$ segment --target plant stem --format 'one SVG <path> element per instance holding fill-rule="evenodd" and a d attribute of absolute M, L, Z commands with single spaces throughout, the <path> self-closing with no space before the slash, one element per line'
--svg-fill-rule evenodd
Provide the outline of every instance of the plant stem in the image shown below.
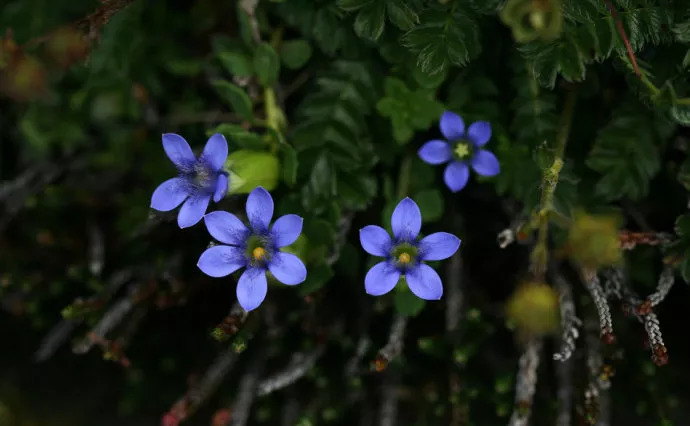
<path fill-rule="evenodd" d="M 556 137 L 556 145 L 553 165 L 543 170 L 541 199 L 538 214 L 538 233 L 537 242 L 533 250 L 531 258 L 531 270 L 536 281 L 543 281 L 545 273 L 548 256 L 547 240 L 549 220 L 550 215 L 553 210 L 553 200 L 558 181 L 564 162 L 563 158 L 573 116 L 575 100 L 575 92 L 569 91 L 566 96 L 565 102 L 561 119 L 561 123 L 559 131 Z"/>
<path fill-rule="evenodd" d="M 398 200 L 408 195 L 409 180 L 412 158 L 410 155 L 406 155 L 402 160 L 399 172 L 398 183 Z"/>

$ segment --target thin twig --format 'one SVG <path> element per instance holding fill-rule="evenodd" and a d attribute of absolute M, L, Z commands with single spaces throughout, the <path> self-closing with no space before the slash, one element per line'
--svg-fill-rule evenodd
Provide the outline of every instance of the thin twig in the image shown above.
<path fill-rule="evenodd" d="M 582 324 L 581 320 L 576 315 L 571 286 L 560 274 L 555 274 L 555 284 L 559 294 L 562 331 L 562 339 L 559 351 L 552 356 L 554 360 L 565 362 L 570 359 L 575 349 L 575 344 L 579 334 L 579 328 Z"/>
<path fill-rule="evenodd" d="M 391 326 L 391 327 L 387 344 L 381 349 L 379 351 L 375 361 L 375 367 L 377 371 L 382 371 L 387 367 L 388 363 L 397 357 L 402 352 L 404 335 L 407 323 L 407 317 L 397 314 L 396 315 Z"/>
<path fill-rule="evenodd" d="M 265 396 L 291 385 L 309 372 L 316 362 L 324 354 L 324 346 L 319 346 L 318 348 L 308 353 L 298 353 L 294 355 L 291 361 L 286 369 L 274 375 L 263 380 L 258 384 L 257 391 L 257 396 Z"/>
<path fill-rule="evenodd" d="M 604 2 L 608 8 L 612 15 L 616 23 L 618 31 L 625 45 L 627 52 L 632 64 L 635 73 L 638 77 L 642 77 L 633 51 L 630 43 L 627 36 L 622 22 L 612 3 L 608 0 L 604 0 Z"/>
<path fill-rule="evenodd" d="M 515 406 L 509 422 L 509 426 L 525 426 L 528 424 L 537 382 L 537 371 L 540 359 L 540 353 L 542 346 L 541 340 L 534 339 L 529 341 L 519 361 L 519 367 L 517 375 L 515 397 Z"/>
<path fill-rule="evenodd" d="M 255 398 L 260 375 L 263 365 L 264 360 L 262 354 L 255 354 L 250 365 L 242 378 L 237 392 L 237 396 L 230 410 L 232 414 L 231 426 L 245 426 L 249 419 L 251 407 Z"/>
<path fill-rule="evenodd" d="M 553 209 L 553 201 L 560 174 L 564 164 L 564 155 L 570 129 L 574 113 L 575 99 L 575 95 L 574 91 L 568 91 L 566 95 L 566 99 L 564 104 L 559 131 L 556 137 L 556 143 L 553 164 L 549 167 L 544 169 L 541 184 L 541 197 L 539 209 L 537 213 L 538 219 L 537 241 L 532 252 L 530 269 L 535 279 L 543 283 L 548 259 L 548 252 L 547 241 L 549 220 Z"/>

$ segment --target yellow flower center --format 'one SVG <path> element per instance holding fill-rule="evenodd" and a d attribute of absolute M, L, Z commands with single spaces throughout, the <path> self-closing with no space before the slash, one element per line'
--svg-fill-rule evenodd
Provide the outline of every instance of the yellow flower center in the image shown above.
<path fill-rule="evenodd" d="M 407 253 L 401 253 L 398 258 L 398 261 L 402 264 L 406 264 L 410 262 L 411 260 L 411 256 Z"/>
<path fill-rule="evenodd" d="M 464 158 L 470 154 L 469 146 L 467 144 L 463 143 L 458 143 L 456 146 L 454 151 L 458 158 Z"/>
<path fill-rule="evenodd" d="M 256 260 L 262 260 L 265 256 L 265 250 L 261 247 L 256 247 L 252 252 L 253 258 Z"/>

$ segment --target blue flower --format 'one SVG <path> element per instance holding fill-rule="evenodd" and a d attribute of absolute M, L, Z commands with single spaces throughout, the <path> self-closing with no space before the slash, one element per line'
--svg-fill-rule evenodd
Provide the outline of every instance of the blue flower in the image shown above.
<path fill-rule="evenodd" d="M 367 293 L 376 296 L 385 294 L 392 290 L 398 282 L 401 275 L 404 275 L 411 291 L 420 298 L 428 300 L 437 300 L 441 298 L 443 289 L 440 277 L 432 268 L 421 262 L 446 259 L 454 254 L 460 246 L 460 240 L 454 235 L 444 232 L 433 233 L 417 242 L 417 238 L 421 227 L 421 213 L 416 203 L 411 198 L 405 198 L 396 207 L 392 215 L 391 222 L 394 239 L 380 226 L 370 225 L 360 229 L 360 241 L 365 251 L 372 255 L 385 258 L 385 260 L 373 266 L 368 272 L 365 278 L 365 288 Z"/>
<path fill-rule="evenodd" d="M 168 133 L 162 135 L 162 141 L 165 152 L 178 170 L 178 176 L 164 182 L 155 189 L 151 201 L 151 207 L 156 210 L 163 211 L 169 211 L 174 209 L 184 202 L 178 214 L 178 224 L 181 229 L 192 226 L 199 222 L 205 213 L 211 198 L 218 203 L 226 194 L 228 187 L 228 174 L 222 169 L 228 154 L 228 145 L 224 136 L 217 133 L 210 137 L 205 146 L 201 155 L 197 158 L 184 138 L 176 134 Z"/>
<path fill-rule="evenodd" d="M 494 154 L 487 150 L 481 149 L 489 140 L 492 132 L 490 123 L 485 121 L 479 121 L 472 123 L 466 131 L 464 122 L 460 116 L 450 111 L 445 111 L 442 115 L 440 121 L 440 129 L 446 140 L 432 140 L 425 143 L 418 151 L 420 158 L 428 164 L 438 164 L 449 163 L 446 167 L 444 174 L 444 180 L 449 189 L 454 192 L 462 190 L 467 184 L 469 177 L 469 169 L 468 164 L 472 166 L 475 172 L 483 176 L 496 176 L 500 171 L 500 165 Z"/>
<path fill-rule="evenodd" d="M 249 194 L 246 205 L 246 212 L 250 225 L 249 229 L 234 215 L 224 211 L 216 211 L 203 216 L 208 232 L 217 240 L 228 245 L 219 245 L 209 248 L 201 254 L 197 266 L 206 274 L 212 277 L 224 277 L 243 267 L 246 268 L 239 280 L 236 291 L 239 304 L 247 311 L 253 310 L 263 302 L 267 292 L 266 269 L 278 280 L 287 285 L 294 285 L 304 282 L 307 274 L 306 267 L 297 256 L 278 250 L 293 243 L 301 233 L 303 220 L 300 216 L 290 214 L 279 217 L 269 230 L 269 225 L 273 215 L 274 205 L 271 195 L 262 187 L 257 187 Z"/>

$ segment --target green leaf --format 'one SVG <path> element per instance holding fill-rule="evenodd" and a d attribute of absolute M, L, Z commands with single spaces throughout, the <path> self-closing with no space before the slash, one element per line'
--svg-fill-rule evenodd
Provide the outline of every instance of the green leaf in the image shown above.
<path fill-rule="evenodd" d="M 677 235 L 683 239 L 687 239 L 690 238 L 690 214 L 684 214 L 677 218 L 674 226 L 674 230 Z"/>
<path fill-rule="evenodd" d="M 442 217 L 444 210 L 444 203 L 443 196 L 440 190 L 436 189 L 428 189 L 416 193 L 413 198 L 420 208 L 423 222 L 434 222 L 438 220 Z"/>
<path fill-rule="evenodd" d="M 335 240 L 336 232 L 332 225 L 326 220 L 319 218 L 308 218 L 304 224 L 304 233 L 311 243 L 319 245 L 331 246 Z"/>
<path fill-rule="evenodd" d="M 386 3 L 388 16 L 391 22 L 400 29 L 406 31 L 411 29 L 420 21 L 416 12 L 411 8 L 406 0 L 388 0 Z"/>
<path fill-rule="evenodd" d="M 686 126 L 690 126 L 690 105 L 674 104 L 670 109 L 670 114 L 673 120 L 679 124 Z"/>
<path fill-rule="evenodd" d="M 290 186 L 294 185 L 297 179 L 298 157 L 296 151 L 290 146 L 286 144 L 281 145 L 281 149 L 283 153 L 282 170 L 282 177 L 286 184 Z"/>
<path fill-rule="evenodd" d="M 255 68 L 260 84 L 266 87 L 271 86 L 277 81 L 280 69 L 280 61 L 278 55 L 270 44 L 266 43 L 261 43 L 256 49 L 254 53 L 253 62 L 254 70 Z"/>
<path fill-rule="evenodd" d="M 451 14 L 444 10 L 430 9 L 420 17 L 420 24 L 404 35 L 402 41 L 404 45 L 417 54 L 417 64 L 425 74 L 435 74 L 442 71 L 450 65 L 465 65 L 480 52 L 481 46 L 478 34 L 478 27 L 468 12 L 460 9 Z"/>
<path fill-rule="evenodd" d="M 425 301 L 412 293 L 409 289 L 404 277 L 401 277 L 394 291 L 394 305 L 397 312 L 401 315 L 411 317 L 415 316 L 421 312 L 425 305 Z"/>
<path fill-rule="evenodd" d="M 615 200 L 625 197 L 633 199 L 639 199 L 648 193 L 650 180 L 655 176 L 661 165 L 660 154 L 655 142 L 657 137 L 652 119 L 643 107 L 639 106 L 633 102 L 626 102 L 621 107 L 614 111 L 611 121 L 599 132 L 586 163 L 588 167 L 599 172 L 602 176 L 597 184 L 595 189 L 597 194 L 609 200 Z"/>
<path fill-rule="evenodd" d="M 327 156 L 323 153 L 316 162 L 312 170 L 309 182 L 309 186 L 315 195 L 319 196 L 328 197 L 333 196 L 337 194 L 337 180 L 334 174 L 334 170 L 331 166 Z"/>
<path fill-rule="evenodd" d="M 231 172 L 230 183 L 230 193 L 248 193 L 257 187 L 262 185 L 268 192 L 276 187 L 278 180 L 280 164 L 277 158 L 272 153 L 250 150 L 238 150 L 230 153 L 225 164 L 225 169 Z"/>
<path fill-rule="evenodd" d="M 383 32 L 385 24 L 385 3 L 380 1 L 373 1 L 361 8 L 355 19 L 354 28 L 356 34 L 360 37 L 376 41 Z"/>
<path fill-rule="evenodd" d="M 223 66 L 229 73 L 238 77 L 250 77 L 253 73 L 252 64 L 248 56 L 238 52 L 232 52 L 226 51 L 218 54 L 218 58 Z"/>
<path fill-rule="evenodd" d="M 211 83 L 212 85 L 221 96 L 232 108 L 237 114 L 250 121 L 253 119 L 252 103 L 249 97 L 243 89 L 226 80 L 216 80 Z"/>
<path fill-rule="evenodd" d="M 306 64 L 312 54 L 312 49 L 310 44 L 305 40 L 290 40 L 282 43 L 280 47 L 280 58 L 287 68 L 294 69 L 300 68 Z"/>
<path fill-rule="evenodd" d="M 690 190 L 690 157 L 688 157 L 682 164 L 679 171 L 678 176 L 678 181 L 687 189 L 685 190 Z"/>
<path fill-rule="evenodd" d="M 387 76 L 384 82 L 386 96 L 377 102 L 377 109 L 381 115 L 391 118 L 393 135 L 397 142 L 403 144 L 409 142 L 413 135 L 415 130 L 426 130 L 436 121 L 443 111 L 443 106 L 433 98 L 433 93 L 425 89 L 410 90 L 401 80 Z"/>
<path fill-rule="evenodd" d="M 371 3 L 377 0 L 337 0 L 336 4 L 340 8 L 346 11 L 351 12 L 356 11 Z"/>
<path fill-rule="evenodd" d="M 554 87 L 556 78 L 559 73 L 568 81 L 580 81 L 584 79 L 585 73 L 586 58 L 582 52 L 580 47 L 572 37 L 567 35 L 556 41 L 550 43 L 534 42 L 523 44 L 519 49 L 528 61 L 535 77 L 540 84 L 545 87 L 550 88 Z"/>
<path fill-rule="evenodd" d="M 410 67 L 412 71 L 412 75 L 415 80 L 420 87 L 424 88 L 433 89 L 439 87 L 446 79 L 448 73 L 445 67 L 439 72 L 432 74 L 424 72 L 417 62 L 413 62 Z"/>
<path fill-rule="evenodd" d="M 205 134 L 209 137 L 216 133 L 220 133 L 227 137 L 232 142 L 236 143 L 238 147 L 255 150 L 260 150 L 268 147 L 261 135 L 256 133 L 251 132 L 237 125 L 228 123 L 223 123 L 213 129 L 209 129 Z"/>
<path fill-rule="evenodd" d="M 323 287 L 334 275 L 331 267 L 324 263 L 320 263 L 317 265 L 310 265 L 306 280 L 301 284 L 298 287 L 300 295 L 304 296 L 312 293 Z"/>
<path fill-rule="evenodd" d="M 679 23 L 673 27 L 673 32 L 675 36 L 676 40 L 682 43 L 690 43 L 690 20 L 683 22 Z"/>

